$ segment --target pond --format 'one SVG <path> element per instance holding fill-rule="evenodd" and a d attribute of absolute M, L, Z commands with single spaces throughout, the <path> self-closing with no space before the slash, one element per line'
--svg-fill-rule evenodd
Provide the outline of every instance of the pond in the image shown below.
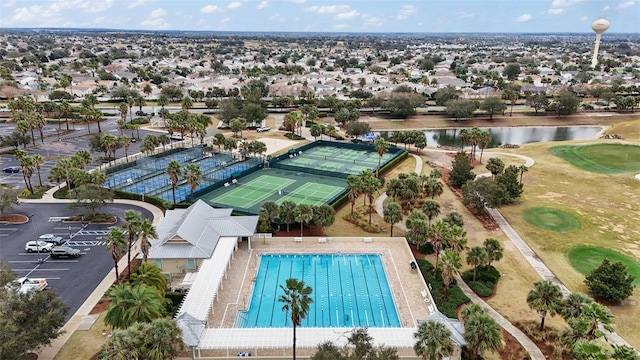
<path fill-rule="evenodd" d="M 518 145 L 522 144 L 538 142 L 578 140 L 584 140 L 595 139 L 597 134 L 603 129 L 597 126 L 583 126 L 561 127 L 546 126 L 544 127 L 498 127 L 480 128 L 484 131 L 489 131 L 492 137 L 492 141 L 487 147 L 491 148 L 506 144 Z M 456 147 L 460 146 L 459 132 L 462 128 L 451 128 L 447 129 L 434 129 L 425 131 L 428 146 Z M 380 132 L 381 136 L 386 138 L 391 132 Z"/>

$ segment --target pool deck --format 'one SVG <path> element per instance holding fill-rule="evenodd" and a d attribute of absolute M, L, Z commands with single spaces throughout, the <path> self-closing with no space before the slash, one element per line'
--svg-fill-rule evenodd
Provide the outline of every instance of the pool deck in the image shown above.
<path fill-rule="evenodd" d="M 279 237 L 277 238 L 254 238 L 251 243 L 252 250 L 249 250 L 247 241 L 240 243 L 228 270 L 208 320 L 208 328 L 233 328 L 239 311 L 246 310 L 250 300 L 261 254 L 317 254 L 322 253 L 331 254 L 339 252 L 344 253 L 373 253 L 381 255 L 402 328 L 417 328 L 417 319 L 426 319 L 435 308 L 426 284 L 418 270 L 411 270 L 410 263 L 415 260 L 404 238 L 398 237 L 367 238 L 367 243 L 363 237 L 325 237 L 326 242 L 319 242 L 317 237 L 303 237 L 302 239 L 293 237 Z M 424 300 L 423 294 L 426 290 L 428 302 Z"/>

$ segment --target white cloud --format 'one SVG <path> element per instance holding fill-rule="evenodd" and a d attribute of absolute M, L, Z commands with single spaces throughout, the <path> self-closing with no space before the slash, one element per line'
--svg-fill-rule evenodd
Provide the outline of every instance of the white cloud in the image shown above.
<path fill-rule="evenodd" d="M 228 9 L 235 9 L 243 5 L 242 4 L 242 3 L 238 1 L 234 1 L 230 3 L 227 6 Z"/>
<path fill-rule="evenodd" d="M 329 14 L 343 12 L 347 11 L 351 8 L 347 5 L 315 5 L 304 9 L 306 10 L 305 11 L 314 13 L 319 14 Z"/>
<path fill-rule="evenodd" d="M 513 21 L 518 22 L 526 22 L 532 19 L 532 15 L 530 14 L 523 14 L 519 16 Z"/>
<path fill-rule="evenodd" d="M 398 12 L 395 19 L 402 20 L 406 19 L 410 16 L 417 12 L 417 8 L 415 6 L 411 5 L 404 5 Z"/>
<path fill-rule="evenodd" d="M 385 24 L 386 20 L 384 18 L 372 16 L 368 14 L 363 14 L 364 24 L 365 26 L 370 27 L 379 27 Z"/>
<path fill-rule="evenodd" d="M 301 4 L 306 2 L 306 0 L 289 0 L 290 2 L 295 3 Z"/>
<path fill-rule="evenodd" d="M 133 1 L 126 6 L 129 8 L 134 8 L 140 6 L 142 6 L 148 3 L 151 3 L 155 0 L 135 0 Z"/>
<path fill-rule="evenodd" d="M 352 10 L 347 12 L 336 14 L 334 17 L 335 20 L 350 20 L 360 15 L 360 13 L 359 12 L 355 10 Z"/>
<path fill-rule="evenodd" d="M 11 22 L 20 24 L 21 23 L 26 23 L 33 19 L 40 16 L 40 14 L 43 10 L 42 6 L 34 5 L 27 8 L 27 7 L 18 8 L 14 10 L 14 14 L 11 18 Z"/>
<path fill-rule="evenodd" d="M 231 19 L 228 17 L 224 18 L 219 22 L 224 23 L 228 23 Z"/>
<path fill-rule="evenodd" d="M 461 13 L 458 17 L 462 19 L 467 18 L 471 18 L 476 16 L 476 14 L 474 13 Z"/>
<path fill-rule="evenodd" d="M 585 1 L 583 0 L 553 0 L 551 6 L 547 11 L 548 14 L 557 15 L 563 13 L 565 9 L 573 5 Z"/>
<path fill-rule="evenodd" d="M 112 7 L 113 3 L 113 0 L 103 0 L 105 1 L 93 2 L 86 2 L 83 4 L 83 8 L 88 12 L 93 13 L 97 13 L 105 11 Z"/>
<path fill-rule="evenodd" d="M 2 7 L 12 7 L 15 3 L 17 1 L 13 0 L 8 0 L 10 1 L 4 1 L 2 5 Z"/>
<path fill-rule="evenodd" d="M 203 13 L 209 14 L 217 12 L 221 10 L 218 6 L 214 5 L 207 5 L 203 7 L 199 10 Z"/>
<path fill-rule="evenodd" d="M 630 7 L 635 5 L 635 2 L 633 1 L 629 1 L 627 2 L 626 2 L 618 4 L 617 8 L 625 8 Z"/>
<path fill-rule="evenodd" d="M 585 16 L 580 17 L 579 20 L 582 22 L 586 21 L 590 18 L 589 17 L 585 15 Z"/>
<path fill-rule="evenodd" d="M 150 13 L 149 18 L 153 19 L 160 18 L 167 14 L 167 11 L 161 8 L 159 8 L 154 10 Z"/>
<path fill-rule="evenodd" d="M 610 6 L 609 5 L 605 5 L 603 8 L 603 12 L 608 12 L 610 10 Z"/>
<path fill-rule="evenodd" d="M 256 7 L 258 10 L 261 10 L 269 6 L 269 5 L 268 1 L 264 1 L 260 2 Z"/>
<path fill-rule="evenodd" d="M 268 20 L 276 22 L 285 22 L 286 20 L 282 15 L 278 14 L 274 14 L 268 18 Z"/>
<path fill-rule="evenodd" d="M 342 30 L 347 28 L 348 26 L 345 24 L 338 24 L 332 27 L 334 28 L 332 29 L 337 30 Z"/>
<path fill-rule="evenodd" d="M 147 29 L 158 29 L 160 30 L 165 29 L 169 29 L 170 25 L 162 18 L 158 18 L 154 19 L 147 19 L 141 22 L 140 24 L 142 28 Z"/>

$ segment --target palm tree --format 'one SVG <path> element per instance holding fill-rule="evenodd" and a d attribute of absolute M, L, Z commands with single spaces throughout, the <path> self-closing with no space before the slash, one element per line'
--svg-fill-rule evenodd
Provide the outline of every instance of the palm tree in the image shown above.
<path fill-rule="evenodd" d="M 287 233 L 289 232 L 291 223 L 294 222 L 297 216 L 297 205 L 293 201 L 285 200 L 280 204 L 279 215 L 280 220 L 287 225 Z"/>
<path fill-rule="evenodd" d="M 126 118 L 128 114 L 129 110 L 129 108 L 127 105 L 127 103 L 120 103 L 120 105 L 118 107 L 118 111 L 120 112 L 120 116 L 124 123 L 125 121 L 126 123 Z"/>
<path fill-rule="evenodd" d="M 546 280 L 534 283 L 535 288 L 528 293 L 527 299 L 527 303 L 531 309 L 537 310 L 541 318 L 540 330 L 544 330 L 544 324 L 547 314 L 554 316 L 558 310 L 559 311 L 562 304 L 562 293 L 560 287 L 550 281 Z"/>
<path fill-rule="evenodd" d="M 423 205 L 422 210 L 427 217 L 428 221 L 428 224 L 431 225 L 431 220 L 440 214 L 440 205 L 437 201 L 433 200 L 429 200 L 425 201 Z"/>
<path fill-rule="evenodd" d="M 349 175 L 347 179 L 347 183 L 346 190 L 348 194 L 349 201 L 351 202 L 351 214 L 353 214 L 354 206 L 356 201 L 358 197 L 362 191 L 362 180 L 359 176 L 353 175 Z"/>
<path fill-rule="evenodd" d="M 608 360 L 611 355 L 601 344 L 595 341 L 580 339 L 575 344 L 573 347 L 573 353 L 574 359 L 579 360 Z"/>
<path fill-rule="evenodd" d="M 478 267 L 483 265 L 487 263 L 488 259 L 488 255 L 484 247 L 476 246 L 469 249 L 466 259 L 467 264 L 473 266 L 473 281 L 477 280 L 476 279 L 476 272 Z"/>
<path fill-rule="evenodd" d="M 444 298 L 447 298 L 448 289 L 450 285 L 453 281 L 455 276 L 459 273 L 459 270 L 462 266 L 462 262 L 461 257 L 459 253 L 450 249 L 445 249 L 443 253 L 441 258 L 442 264 L 442 277 L 444 284 Z"/>
<path fill-rule="evenodd" d="M 462 252 L 466 247 L 468 241 L 466 232 L 463 228 L 456 225 L 449 225 L 448 231 L 446 233 L 446 245 L 451 249 L 457 252 Z"/>
<path fill-rule="evenodd" d="M 301 320 L 305 319 L 309 310 L 309 306 L 313 301 L 310 297 L 313 289 L 309 286 L 305 286 L 304 281 L 293 278 L 286 279 L 286 286 L 280 285 L 280 287 L 285 293 L 279 297 L 278 301 L 284 303 L 282 310 L 290 314 L 290 318 L 293 326 L 293 360 L 296 360 L 296 328 L 301 325 Z"/>
<path fill-rule="evenodd" d="M 128 161 L 128 150 L 131 144 L 131 137 L 130 137 L 126 135 L 122 135 L 119 139 L 120 142 L 124 148 L 125 152 L 125 156 L 127 163 Z"/>
<path fill-rule="evenodd" d="M 311 205 L 307 204 L 298 204 L 297 207 L 296 215 L 295 220 L 299 222 L 300 223 L 301 231 L 301 236 L 303 236 L 303 234 L 304 224 L 309 222 L 309 221 L 313 219 L 313 209 Z"/>
<path fill-rule="evenodd" d="M 562 317 L 567 321 L 571 319 L 581 317 L 583 313 L 583 306 L 594 301 L 587 295 L 580 293 L 571 293 L 563 302 L 562 306 L 559 312 Z"/>
<path fill-rule="evenodd" d="M 104 147 L 107 152 L 108 162 L 110 166 L 110 164 L 112 156 L 111 157 L 112 154 L 115 161 L 115 152 L 118 146 L 119 141 L 117 137 L 111 134 L 104 134 L 101 139 L 102 146 Z"/>
<path fill-rule="evenodd" d="M 109 232 L 105 238 L 107 244 L 107 248 L 110 252 L 114 263 L 116 279 L 116 283 L 120 282 L 119 281 L 118 262 L 119 261 L 123 254 L 122 254 L 127 245 L 124 232 L 120 228 L 116 227 L 110 227 Z"/>
<path fill-rule="evenodd" d="M 157 105 L 161 107 L 161 109 L 164 109 L 167 104 L 168 106 L 169 100 L 166 94 L 160 94 L 158 97 L 157 101 Z"/>
<path fill-rule="evenodd" d="M 485 351 L 498 351 L 503 347 L 502 343 L 501 328 L 493 318 L 485 314 L 478 314 L 470 317 L 468 321 L 465 324 L 465 331 L 464 336 L 467 341 L 470 352 L 479 358 L 483 355 Z"/>
<path fill-rule="evenodd" d="M 463 306 L 460 310 L 460 319 L 464 322 L 468 322 L 473 316 L 484 315 L 488 315 L 486 309 L 476 303 L 470 303 L 470 304 Z"/>
<path fill-rule="evenodd" d="M 524 183 L 523 182 L 523 174 L 528 171 L 528 167 L 525 165 L 521 165 L 518 169 L 520 173 L 520 184 Z"/>
<path fill-rule="evenodd" d="M 175 190 L 180 178 L 182 174 L 182 168 L 179 162 L 175 160 L 171 160 L 167 166 L 166 171 L 170 178 L 172 184 L 172 188 L 173 204 L 176 204 L 175 194 Z"/>
<path fill-rule="evenodd" d="M 491 133 L 488 131 L 481 131 L 478 142 L 479 145 L 481 150 L 481 153 L 479 161 L 482 162 L 483 150 L 488 146 L 492 139 Z"/>
<path fill-rule="evenodd" d="M 449 329 L 442 323 L 433 321 L 428 321 L 420 324 L 414 335 L 417 341 L 413 348 L 416 354 L 426 360 L 439 360 L 452 354 L 455 348 L 450 336 L 452 335 Z"/>
<path fill-rule="evenodd" d="M 190 200 L 193 204 L 193 195 L 196 189 L 200 184 L 203 179 L 203 174 L 201 168 L 195 164 L 191 163 L 186 165 L 184 171 L 184 175 L 185 179 L 189 182 L 190 186 Z"/>
<path fill-rule="evenodd" d="M 429 230 L 428 235 L 433 247 L 436 259 L 434 270 L 435 275 L 438 267 L 440 253 L 444 246 L 444 242 L 450 225 L 449 225 L 441 220 L 437 220 L 435 223 L 429 226 Z"/>
<path fill-rule="evenodd" d="M 151 246 L 149 240 L 150 239 L 157 239 L 158 237 L 157 231 L 155 227 L 149 219 L 145 219 L 140 223 L 139 230 L 141 236 L 140 239 L 140 248 L 143 254 L 143 261 L 146 263 L 149 252 Z"/>
<path fill-rule="evenodd" d="M 143 284 L 133 286 L 128 284 L 117 286 L 110 291 L 108 298 L 110 303 L 104 320 L 106 324 L 119 329 L 125 329 L 137 322 L 143 322 L 147 323 L 164 315 L 164 300 L 159 291 L 153 287 Z"/>
<path fill-rule="evenodd" d="M 132 274 L 131 279 L 131 284 L 135 286 L 142 284 L 150 286 L 157 289 L 161 294 L 163 298 L 167 287 L 167 280 L 162 271 L 156 264 L 152 263 L 143 263 L 137 269 L 136 273 Z"/>
<path fill-rule="evenodd" d="M 503 256 L 503 249 L 499 241 L 495 239 L 491 238 L 487 238 L 483 243 L 483 245 L 487 253 L 488 257 L 488 266 L 491 266 L 493 261 L 499 261 Z"/>
<path fill-rule="evenodd" d="M 193 101 L 189 96 L 185 96 L 182 100 L 182 104 L 181 105 L 182 109 L 183 109 L 187 110 L 193 107 Z"/>
<path fill-rule="evenodd" d="M 461 142 L 461 150 L 464 150 L 465 141 L 469 138 L 470 133 L 468 129 L 461 129 L 459 133 L 459 137 Z"/>
<path fill-rule="evenodd" d="M 397 202 L 391 202 L 383 209 L 383 217 L 384 221 L 390 224 L 390 237 L 393 237 L 393 228 L 395 224 L 401 221 L 403 217 L 402 210 L 400 206 Z"/>
<path fill-rule="evenodd" d="M 39 154 L 35 154 L 31 156 L 33 165 L 36 170 L 38 174 L 39 184 L 40 187 L 42 187 L 42 183 L 41 172 L 40 173 L 41 168 L 44 163 L 44 158 Z"/>
<path fill-rule="evenodd" d="M 26 186 L 29 191 L 34 195 L 34 191 L 31 182 L 31 177 L 33 174 L 34 165 L 33 158 L 26 153 L 25 151 L 21 150 L 15 150 L 15 157 L 19 160 L 21 169 L 23 174 L 23 178 Z"/>
<path fill-rule="evenodd" d="M 325 204 L 314 208 L 313 213 L 313 223 L 317 225 L 322 227 L 323 234 L 326 227 L 332 225 L 335 221 L 335 210 L 332 206 Z"/>
<path fill-rule="evenodd" d="M 274 201 L 267 201 L 263 203 L 261 207 L 260 214 L 263 214 L 265 219 L 268 221 L 270 226 L 271 226 L 275 219 L 279 216 L 279 212 L 280 208 L 276 202 Z"/>
<path fill-rule="evenodd" d="M 429 177 L 426 182 L 424 188 L 425 194 L 433 199 L 436 197 L 434 196 L 439 196 L 443 194 L 443 185 L 441 181 L 437 178 L 433 177 Z"/>
<path fill-rule="evenodd" d="M 362 172 L 361 176 L 362 182 L 362 186 L 361 190 L 366 196 L 365 201 L 368 197 L 369 203 L 369 223 L 370 225 L 372 220 L 373 206 L 373 202 L 376 191 L 380 188 L 382 184 L 380 180 L 376 178 L 372 171 L 368 169 Z"/>
<path fill-rule="evenodd" d="M 127 240 L 127 257 L 128 271 L 127 278 L 130 278 L 131 272 L 131 252 L 133 245 L 140 233 L 140 227 L 142 220 L 139 213 L 135 211 L 131 210 L 126 210 L 124 216 L 125 222 L 122 226 L 126 231 L 128 235 Z"/>
<path fill-rule="evenodd" d="M 604 335 L 599 329 L 600 325 L 609 332 L 613 332 L 615 330 L 610 326 L 613 320 L 613 316 L 610 310 L 606 307 L 596 302 L 590 302 L 582 305 L 582 317 L 588 320 L 589 328 L 587 334 L 587 338 L 592 340 L 596 338 Z"/>
<path fill-rule="evenodd" d="M 384 154 L 388 152 L 389 146 L 389 145 L 384 138 L 380 137 L 379 137 L 375 140 L 374 144 L 374 147 L 379 156 L 379 161 L 378 166 L 376 172 L 376 177 L 380 177 L 379 173 L 381 164 L 381 160 Z"/>

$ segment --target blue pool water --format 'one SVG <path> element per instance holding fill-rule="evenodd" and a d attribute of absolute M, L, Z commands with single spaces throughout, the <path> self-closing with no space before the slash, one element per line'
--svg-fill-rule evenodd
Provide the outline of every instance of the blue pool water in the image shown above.
<path fill-rule="evenodd" d="M 314 290 L 311 295 L 312 300 L 307 317 L 302 321 L 302 327 L 400 327 L 400 322 L 386 276 L 380 255 L 374 254 L 321 254 L 304 255 L 281 254 L 277 255 L 262 255 L 248 311 L 239 313 L 236 323 L 237 327 L 291 327 L 290 317 L 282 308 L 283 304 L 277 300 L 284 293 L 280 286 L 289 278 L 301 279 Z"/>

